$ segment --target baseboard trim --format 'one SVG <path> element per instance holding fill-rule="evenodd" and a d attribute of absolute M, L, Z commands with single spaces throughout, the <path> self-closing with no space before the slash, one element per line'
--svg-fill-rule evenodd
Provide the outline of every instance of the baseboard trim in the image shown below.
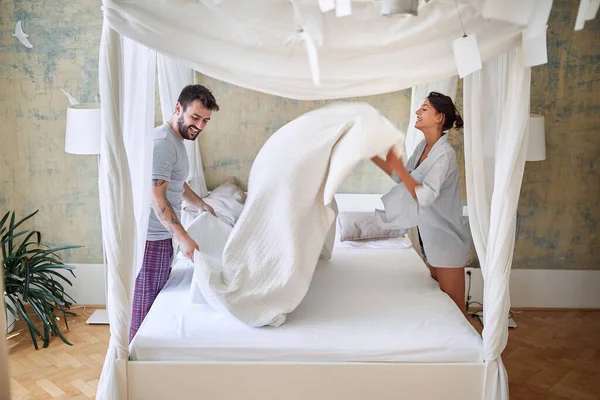
<path fill-rule="evenodd" d="M 75 268 L 74 272 L 75 278 L 71 275 L 67 273 L 62 273 L 73 283 L 72 287 L 65 284 L 65 291 L 77 302 L 76 306 L 95 307 L 106 307 L 105 284 L 105 273 L 103 264 L 72 264 Z"/>
<path fill-rule="evenodd" d="M 565 308 L 555 307 L 551 308 L 547 307 L 512 307 L 511 310 L 517 312 L 533 312 L 537 311 L 544 312 L 542 311 L 555 312 L 599 312 L 600 308 Z"/>
<path fill-rule="evenodd" d="M 105 309 L 107 305 L 103 304 L 89 304 L 77 303 L 71 308 L 77 308 L 96 309 Z"/>
<path fill-rule="evenodd" d="M 600 270 L 534 270 L 512 269 L 509 285 L 511 305 L 511 309 L 521 309 L 540 310 L 544 309 L 569 310 L 600 309 Z M 471 301 L 482 302 L 483 286 L 483 281 L 480 269 L 474 269 L 466 268 L 472 272 L 471 289 Z"/>

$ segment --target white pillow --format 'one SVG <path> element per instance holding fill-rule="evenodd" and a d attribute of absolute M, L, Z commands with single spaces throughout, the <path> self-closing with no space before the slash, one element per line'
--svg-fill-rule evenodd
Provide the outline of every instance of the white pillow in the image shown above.
<path fill-rule="evenodd" d="M 239 218 L 243 210 L 244 204 L 246 200 L 246 194 L 239 186 L 238 182 L 234 177 L 230 177 L 223 183 L 210 192 L 208 196 L 202 199 L 213 208 L 218 218 L 232 227 L 233 227 Z M 184 206 L 182 213 L 182 224 L 184 228 L 194 220 L 198 215 L 198 211 L 188 206 Z"/>
<path fill-rule="evenodd" d="M 376 216 L 374 212 L 341 212 L 338 218 L 338 228 L 341 242 L 348 241 L 354 241 L 380 239 L 384 239 L 397 238 L 403 236 L 406 232 L 406 230 L 383 228 L 378 224 Z"/>

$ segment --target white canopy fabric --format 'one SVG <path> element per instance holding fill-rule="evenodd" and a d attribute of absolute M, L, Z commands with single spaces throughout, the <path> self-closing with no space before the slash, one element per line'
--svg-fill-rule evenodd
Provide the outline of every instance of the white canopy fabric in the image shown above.
<path fill-rule="evenodd" d="M 527 144 L 526 134 L 529 117 L 531 69 L 523 67 L 521 47 L 485 63 L 482 70 L 466 77 L 464 89 L 465 145 L 466 180 L 471 232 L 480 262 L 484 281 L 484 327 L 483 331 L 484 359 L 500 361 L 495 381 L 500 382 L 493 391 L 489 386 L 486 399 L 508 398 L 506 372 L 500 360 L 500 356 L 508 341 L 508 316 L 510 308 L 509 281 L 516 231 L 516 214 L 525 163 Z"/>
<path fill-rule="evenodd" d="M 459 0 L 460 20 L 456 0 L 434 0 L 420 4 L 418 18 L 392 18 L 382 16 L 379 1 L 352 1 L 352 15 L 345 17 L 336 17 L 335 12 L 321 13 L 317 0 L 256 0 L 250 1 L 220 0 L 146 0 L 142 2 L 126 0 L 104 0 L 104 15 L 114 30 L 211 77 L 250 89 L 290 98 L 308 100 L 341 98 L 380 94 L 407 88 L 457 75 L 457 70 L 453 53 L 452 41 L 463 36 L 461 18 L 467 34 L 475 34 L 483 61 L 506 52 L 520 43 L 523 26 L 501 21 L 482 18 L 478 10 L 479 0 Z M 309 35 L 316 47 L 321 87 L 313 85 L 304 36 L 300 31 Z"/>
<path fill-rule="evenodd" d="M 154 127 L 155 107 L 155 80 L 157 53 L 145 46 L 125 37 L 121 37 L 121 43 L 123 51 L 122 64 L 122 77 L 121 86 L 123 95 L 121 102 L 123 112 L 122 117 L 123 136 L 131 178 L 133 202 L 136 223 L 135 248 L 134 252 L 135 264 L 134 278 L 141 267 L 145 247 L 147 226 L 149 222 L 150 206 L 151 174 L 153 142 L 139 133 L 143 132 L 145 136 L 151 135 Z"/>
<path fill-rule="evenodd" d="M 118 399 L 117 373 L 114 362 L 118 359 L 125 361 L 128 357 L 128 334 L 131 318 L 131 310 L 133 266 L 135 262 L 135 233 L 136 229 L 130 171 L 125 146 L 121 122 L 121 66 L 119 62 L 122 53 L 120 36 L 104 20 L 102 33 L 99 68 L 100 93 L 102 100 L 101 112 L 102 132 L 99 178 L 100 201 L 103 238 L 105 246 L 107 267 L 107 307 L 110 325 L 110 340 L 97 392 L 97 399 Z"/>
<path fill-rule="evenodd" d="M 150 180 L 140 166 L 149 164 L 152 139 L 150 132 L 139 132 L 139 142 L 133 139 L 135 121 L 148 130 L 154 117 L 150 100 L 143 101 L 144 107 L 132 107 L 133 102 L 154 92 L 153 53 L 159 53 L 159 71 L 178 71 L 178 79 L 161 79 L 161 109 L 166 113 L 191 68 L 209 76 L 247 88 L 296 99 L 331 99 L 380 94 L 450 79 L 457 74 L 451 42 L 463 35 L 455 0 L 433 0 L 420 4 L 418 17 L 382 18 L 377 1 L 352 1 L 352 15 L 338 18 L 332 13 L 322 14 L 316 0 L 257 0 L 251 2 L 228 0 L 105 0 L 99 70 L 103 136 L 100 172 L 101 214 L 108 266 L 108 299 L 111 339 L 97 394 L 98 399 L 119 399 L 115 361 L 128 359 L 128 334 L 131 315 L 132 288 L 145 232 L 144 214 L 148 212 L 148 190 L 136 180 Z M 479 80 L 465 82 L 465 124 L 473 124 L 469 134 L 473 143 L 487 141 L 493 131 L 497 141 L 493 153 L 494 190 L 489 191 L 490 178 L 474 170 L 482 165 L 478 148 L 465 143 L 469 190 L 469 207 L 477 212 L 471 228 L 481 228 L 474 236 L 485 279 L 484 308 L 486 325 L 484 333 L 484 352 L 489 365 L 487 400 L 506 400 L 508 387 L 499 357 L 506 343 L 508 298 L 508 275 L 512 258 L 516 206 L 522 173 L 522 125 L 528 118 L 528 70 L 518 64 L 512 51 L 521 44 L 521 31 L 528 26 L 481 17 L 477 0 L 458 0 L 458 4 L 465 31 L 476 36 L 483 63 L 501 63 L 507 66 L 500 85 L 506 100 L 499 103 L 496 115 L 501 130 L 484 131 L 476 123 L 486 121 L 486 111 L 476 107 Z M 314 84 L 308 54 L 318 62 L 319 87 Z M 197 179 L 202 170 L 199 160 L 189 179 Z M 308 51 L 305 42 L 315 43 L 316 53 Z M 130 61 L 139 54 L 145 54 L 137 63 Z M 140 76 L 131 73 L 131 68 L 139 68 Z M 174 61 L 163 63 L 162 55 Z M 134 110 L 132 115 L 125 115 L 126 110 Z"/>

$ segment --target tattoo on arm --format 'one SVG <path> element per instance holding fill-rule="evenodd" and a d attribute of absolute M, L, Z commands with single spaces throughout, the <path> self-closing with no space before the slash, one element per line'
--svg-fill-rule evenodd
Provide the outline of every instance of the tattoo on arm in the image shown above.
<path fill-rule="evenodd" d="M 154 210 L 163 225 L 172 235 L 176 234 L 175 228 L 178 227 L 183 228 L 180 223 L 173 208 L 167 199 L 166 195 L 166 191 L 168 187 L 168 182 L 160 179 L 153 179 L 154 193 L 152 204 Z"/>

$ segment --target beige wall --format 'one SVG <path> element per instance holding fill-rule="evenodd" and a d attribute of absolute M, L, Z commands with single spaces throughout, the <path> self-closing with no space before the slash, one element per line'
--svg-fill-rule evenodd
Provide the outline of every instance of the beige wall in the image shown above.
<path fill-rule="evenodd" d="M 79 2 L 30 0 L 0 3 L 0 80 L 0 213 L 13 209 L 23 214 L 39 207 L 41 213 L 33 224 L 44 233 L 46 240 L 56 244 L 81 244 L 87 247 L 65 255 L 68 262 L 95 263 L 101 260 L 96 157 L 66 155 L 63 149 L 66 99 L 59 89 L 64 87 L 83 101 L 98 101 L 97 66 L 101 24 L 100 0 L 83 0 Z M 600 213 L 599 139 L 600 111 L 600 20 L 589 22 L 583 32 L 573 32 L 578 0 L 555 0 L 548 31 L 549 64 L 534 68 L 532 87 L 532 111 L 544 113 L 547 123 L 548 157 L 545 162 L 527 163 L 518 213 L 518 234 L 514 268 L 600 269 L 598 240 Z M 280 127 L 293 118 L 326 102 L 297 101 L 261 94 L 198 75 L 198 81 L 213 88 L 221 108 L 200 140 L 208 185 L 212 188 L 228 176 L 236 176 L 245 184 L 252 161 L 265 140 Z M 391 182 L 367 162 L 356 169 L 341 188 L 345 192 L 381 193 L 389 189 Z M 352 100 L 368 101 L 398 126 L 404 126 L 408 120 L 409 90 L 395 93 Z M 28 50 L 10 35 L 17 19 L 21 18 L 35 48 Z M 459 160 L 463 160 L 462 131 L 450 138 Z"/>
<path fill-rule="evenodd" d="M 579 1 L 571 0 L 555 0 L 550 18 L 547 38 L 549 63 L 535 68 L 532 74 L 531 112 L 545 114 L 547 141 L 547 159 L 542 162 L 530 162 L 526 164 L 517 219 L 517 242 L 515 250 L 514 265 L 521 268 L 556 269 L 600 269 L 600 136 L 600 17 L 587 23 L 583 31 L 574 32 L 573 28 L 576 18 Z"/>
<path fill-rule="evenodd" d="M 0 1 L 0 106 L 0 214 L 12 209 L 22 216 L 39 208 L 40 212 L 31 225 L 42 231 L 42 239 L 54 244 L 78 244 L 86 247 L 65 254 L 65 259 L 71 262 L 92 263 L 102 261 L 97 181 L 97 158 L 93 156 L 77 156 L 64 154 L 64 132 L 67 101 L 60 88 L 68 90 L 82 101 L 98 101 L 97 65 L 102 21 L 101 1 L 34 0 L 30 1 Z M 11 35 L 19 18 L 23 21 L 23 27 L 34 47 L 29 50 Z"/>

